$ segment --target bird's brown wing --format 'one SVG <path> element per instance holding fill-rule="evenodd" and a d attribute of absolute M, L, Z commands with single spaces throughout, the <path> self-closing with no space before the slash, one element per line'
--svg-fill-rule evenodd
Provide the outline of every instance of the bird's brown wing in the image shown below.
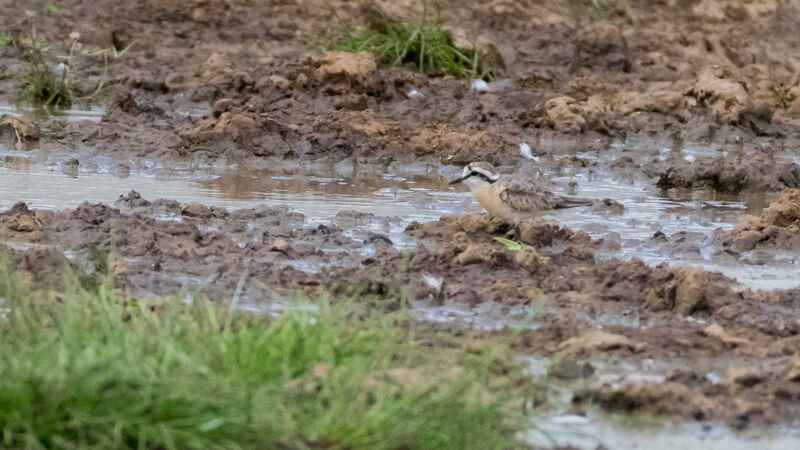
<path fill-rule="evenodd" d="M 552 209 L 558 204 L 560 197 L 548 191 L 538 184 L 531 181 L 523 180 L 505 180 L 505 187 L 500 193 L 501 200 L 512 209 L 521 213 L 535 213 Z"/>
<path fill-rule="evenodd" d="M 563 197 L 547 190 L 541 185 L 531 181 L 525 180 L 507 180 L 505 189 L 500 192 L 500 196 L 501 200 L 514 210 L 521 213 L 533 213 L 542 212 L 555 209 L 561 209 L 582 206 L 586 206 L 592 204 L 592 200 L 569 197 Z"/>

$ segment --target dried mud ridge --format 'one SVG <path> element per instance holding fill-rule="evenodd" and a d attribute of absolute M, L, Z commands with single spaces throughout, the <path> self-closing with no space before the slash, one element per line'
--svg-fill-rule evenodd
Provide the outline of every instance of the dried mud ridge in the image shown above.
<path fill-rule="evenodd" d="M 506 306 L 530 304 L 546 296 L 545 309 L 536 319 L 537 329 L 523 332 L 515 346 L 521 353 L 551 357 L 550 377 L 577 385 L 573 408 L 577 413 L 594 404 L 611 411 L 637 412 L 644 411 L 692 420 L 721 420 L 737 428 L 777 423 L 795 416 L 800 400 L 800 328 L 793 313 L 800 304 L 800 291 L 733 291 L 725 276 L 687 268 L 649 267 L 640 261 L 601 260 L 594 255 L 606 243 L 543 220 L 528 220 L 521 225 L 523 248 L 512 252 L 492 238 L 507 234 L 509 226 L 484 214 L 443 218 L 438 221 L 408 226 L 407 234 L 425 244 L 411 251 L 398 252 L 384 236 L 372 234 L 356 239 L 346 236 L 345 230 L 333 225 L 307 226 L 303 215 L 278 208 L 260 208 L 229 211 L 196 203 L 181 204 L 167 200 L 147 201 L 133 191 L 112 206 L 84 203 L 75 209 L 55 212 L 29 209 L 21 203 L 0 214 L 0 239 L 7 244 L 12 261 L 34 286 L 58 286 L 65 264 L 99 282 L 110 269 L 117 286 L 145 298 L 173 294 L 186 284 L 216 300 L 230 296 L 245 269 L 249 274 L 243 296 L 258 298 L 302 292 L 314 296 L 323 292 L 371 294 L 392 299 L 400 286 L 407 286 L 406 296 L 435 304 L 473 306 L 493 302 Z M 797 192 L 786 195 L 768 209 L 761 220 L 778 228 L 777 237 L 797 226 Z M 593 366 L 617 360 L 663 378 L 661 383 L 644 380 L 618 366 L 619 380 L 600 383 Z M 335 220 L 343 225 L 380 219 L 363 213 L 343 212 Z M 298 261 L 316 268 L 300 271 Z M 455 326 L 456 335 L 472 332 Z M 97 254 L 111 254 L 108 262 Z"/>
<path fill-rule="evenodd" d="M 800 167 L 790 158 L 798 143 L 800 116 L 800 64 L 795 53 L 800 12 L 795 4 L 771 0 L 742 3 L 734 0 L 609 2 L 608 11 L 570 10 L 564 2 L 499 0 L 467 4 L 445 0 L 434 2 L 448 31 L 465 42 L 476 42 L 495 65 L 499 76 L 489 93 L 472 91 L 469 80 L 433 78 L 406 68 L 378 68 L 370 54 L 317 53 L 307 44 L 339 19 L 316 0 L 264 2 L 209 0 L 169 3 L 142 0 L 113 2 L 111 15 L 89 3 L 69 0 L 58 5 L 66 14 L 37 14 L 37 31 L 57 48 L 70 31 L 78 31 L 86 48 L 131 47 L 124 57 L 112 62 L 109 82 L 121 89 L 100 123 L 73 122 L 43 129 L 19 121 L 0 125 L 1 143 L 13 145 L 17 134 L 43 148 L 82 148 L 126 161 L 139 158 L 203 161 L 222 160 L 263 166 L 272 160 L 389 162 L 418 160 L 458 164 L 483 158 L 497 164 L 514 164 L 520 160 L 519 144 L 528 141 L 544 167 L 553 164 L 554 149 L 538 143 L 559 140 L 567 152 L 608 151 L 611 141 L 645 139 L 683 145 L 711 145 L 730 153 L 718 162 L 684 160 L 676 147 L 670 158 L 658 158 L 660 146 L 652 143 L 618 158 L 603 158 L 590 164 L 599 168 L 646 175 L 666 188 L 706 185 L 724 192 L 782 189 L 800 184 Z M 8 67 L 0 72 L 0 101 L 13 102 L 19 90 L 13 74 L 24 66 L 22 50 L 9 46 L 3 56 Z M 368 2 L 332 1 L 339 17 L 357 24 L 370 24 L 376 15 Z M 376 2 L 390 17 L 420 9 L 422 0 L 401 3 L 383 0 Z M 30 33 L 30 24 L 7 14 L 0 22 L 13 35 Z M 44 7 L 29 0 L 10 0 L 6 11 L 38 10 Z M 94 76 L 78 82 L 78 88 L 87 91 L 94 87 Z M 565 159 L 558 164 L 584 165 L 588 162 Z"/>

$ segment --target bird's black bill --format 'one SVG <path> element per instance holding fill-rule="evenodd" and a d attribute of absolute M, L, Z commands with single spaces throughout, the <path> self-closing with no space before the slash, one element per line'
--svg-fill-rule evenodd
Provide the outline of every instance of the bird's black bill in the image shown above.
<path fill-rule="evenodd" d="M 466 175 L 468 176 L 463 176 L 449 182 L 449 185 L 454 185 L 460 183 L 466 178 L 470 175 Z"/>

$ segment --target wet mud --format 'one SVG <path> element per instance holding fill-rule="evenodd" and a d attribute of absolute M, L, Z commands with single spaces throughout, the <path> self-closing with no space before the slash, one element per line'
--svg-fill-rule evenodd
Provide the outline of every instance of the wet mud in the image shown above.
<path fill-rule="evenodd" d="M 518 149 L 522 142 L 530 143 L 534 157 L 549 155 L 548 140 L 577 141 L 576 152 L 607 147 L 613 139 L 629 140 L 641 137 L 668 142 L 675 158 L 652 158 L 647 150 L 601 166 L 605 169 L 644 172 L 665 188 L 707 185 L 724 192 L 797 187 L 800 171 L 789 150 L 797 145 L 800 108 L 793 43 L 782 30 L 791 31 L 800 14 L 794 5 L 773 1 L 746 3 L 712 0 L 688 7 L 680 2 L 603 2 L 605 11 L 567 7 L 568 2 L 494 2 L 466 6 L 445 1 L 434 2 L 451 34 L 484 43 L 492 52 L 496 75 L 487 92 L 472 90 L 470 80 L 434 78 L 403 68 L 378 68 L 371 55 L 315 51 L 313 44 L 338 20 L 370 24 L 375 11 L 359 2 L 332 2 L 335 11 L 314 1 L 280 2 L 196 1 L 178 4 L 143 1 L 119 2 L 111 16 L 84 2 L 63 2 L 65 14 L 37 14 L 37 31 L 55 45 L 67 39 L 63 30 L 78 31 L 86 48 L 131 48 L 109 66 L 108 84 L 118 87 L 100 122 L 68 121 L 64 126 L 39 130 L 34 123 L 4 124 L 1 135 L 6 146 L 17 137 L 10 129 L 22 130 L 20 137 L 44 147 L 85 149 L 122 158 L 158 158 L 163 161 L 187 159 L 265 165 L 276 159 L 337 162 L 349 159 L 379 164 L 428 158 L 454 165 L 485 158 L 496 164 L 514 164 L 523 158 Z M 22 51 L 12 46 L 4 50 L 8 68 L 0 79 L 0 102 L 16 102 L 20 96 L 14 71 L 24 66 Z M 684 148 L 713 144 L 725 157 L 681 158 Z M 422 2 L 410 2 L 401 9 L 391 2 L 377 2 L 386 13 L 414 15 Z M 10 33 L 24 35 L 31 24 L 6 17 L 1 25 Z M 7 10 L 38 10 L 26 1 L 11 1 Z"/>
<path fill-rule="evenodd" d="M 680 417 L 685 420 L 714 420 L 738 428 L 779 423 L 796 413 L 800 392 L 796 347 L 800 329 L 794 315 L 800 301 L 800 290 L 767 291 L 733 290 L 733 281 L 723 275 L 685 267 L 649 266 L 641 261 L 599 258 L 604 241 L 545 219 L 531 219 L 520 224 L 522 248 L 512 251 L 493 238 L 511 234 L 509 225 L 487 215 L 446 216 L 437 221 L 410 224 L 405 233 L 421 244 L 415 249 L 400 251 L 387 236 L 370 232 L 357 239 L 336 225 L 307 224 L 304 215 L 281 208 L 257 208 L 237 210 L 164 200 L 149 201 L 132 191 L 111 205 L 85 203 L 69 211 L 30 210 L 23 202 L 0 214 L 0 234 L 16 266 L 28 275 L 29 282 L 58 288 L 65 265 L 101 283 L 110 273 L 117 287 L 140 297 L 157 297 L 185 292 L 189 299 L 201 294 L 219 301 L 230 298 L 245 273 L 243 300 L 277 301 L 299 293 L 314 298 L 326 292 L 375 296 L 396 302 L 409 301 L 419 313 L 445 307 L 500 312 L 501 328 L 521 318 L 513 316 L 529 306 L 542 307 L 529 330 L 524 330 L 515 345 L 521 353 L 542 355 L 556 361 L 550 368 L 554 378 L 571 384 L 576 393 L 570 406 L 575 412 L 592 405 L 613 412 L 646 412 Z M 334 219 L 346 227 L 358 221 L 376 220 L 369 214 L 343 211 Z M 764 216 L 774 217 L 778 208 L 774 203 Z"/>
<path fill-rule="evenodd" d="M 750 251 L 757 248 L 774 250 L 778 249 L 796 252 L 800 250 L 800 190 L 793 189 L 783 192 L 777 200 L 771 203 L 767 209 L 759 216 L 748 215 L 728 233 L 721 233 L 716 238 L 722 247 L 738 253 Z"/>
<path fill-rule="evenodd" d="M 509 249 L 493 238 L 510 236 L 510 225 L 478 213 L 408 224 L 401 241 L 389 232 L 403 222 L 344 207 L 323 224 L 290 207 L 229 207 L 122 192 L 117 202 L 87 202 L 73 208 L 20 203 L 0 213 L 0 244 L 31 285 L 63 288 L 63 267 L 73 267 L 88 287 L 112 276 L 116 286 L 138 297 L 205 295 L 215 300 L 229 299 L 245 274 L 242 299 L 258 310 L 258 302 L 282 301 L 295 295 L 366 294 L 410 303 L 413 315 L 459 335 L 508 326 L 532 307 L 542 308 L 515 344 L 521 353 L 549 359 L 546 381 L 574 392 L 565 408 L 571 412 L 648 413 L 689 421 L 715 421 L 740 429 L 787 423 L 800 413 L 799 289 L 755 290 L 733 280 L 744 271 L 796 270 L 800 239 L 800 62 L 796 55 L 800 8 L 791 2 L 706 0 L 575 2 L 547 1 L 431 2 L 452 34 L 485 43 L 496 71 L 486 90 L 473 90 L 471 80 L 427 76 L 407 67 L 379 68 L 372 55 L 317 51 L 314 44 L 338 19 L 368 24 L 375 14 L 367 2 L 331 1 L 336 13 L 319 1 L 112 1 L 105 7 L 77 0 L 59 1 L 60 14 L 47 14 L 39 2 L 7 0 L 0 24 L 10 35 L 29 35 L 32 23 L 4 11 L 35 11 L 36 30 L 56 48 L 67 45 L 69 32 L 78 32 L 86 49 L 131 48 L 108 65 L 107 84 L 114 86 L 102 105 L 76 100 L 74 116 L 43 118 L 16 104 L 23 99 L 16 73 L 24 67 L 23 51 L 13 45 L 3 49 L 0 71 L 0 139 L 5 165 L 27 165 L 33 154 L 69 175 L 95 164 L 123 178 L 140 167 L 227 167 L 257 169 L 334 165 L 337 170 L 451 175 L 469 161 L 486 160 L 518 175 L 556 177 L 559 193 L 582 188 L 580 181 L 617 179 L 632 183 L 632 190 L 657 190 L 666 199 L 704 194 L 693 206 L 672 206 L 642 223 L 625 215 L 643 205 L 630 195 L 624 203 L 610 198 L 571 216 L 522 222 L 520 250 Z M 205 180 L 203 187 L 220 187 L 248 196 L 244 183 L 234 176 Z M 421 2 L 377 1 L 389 16 L 420 10 Z M 78 81 L 79 96 L 90 94 L 103 66 L 97 57 L 87 79 Z M 585 223 L 584 215 L 618 217 L 617 222 Z M 722 274 L 697 267 L 709 262 L 729 269 Z M 662 222 L 678 216 L 692 219 L 671 228 Z M 538 409 L 554 408 L 556 398 L 543 398 Z M 711 232 L 720 217 L 737 219 Z M 713 206 L 720 215 L 702 215 Z M 742 218 L 725 209 L 748 212 Z"/>

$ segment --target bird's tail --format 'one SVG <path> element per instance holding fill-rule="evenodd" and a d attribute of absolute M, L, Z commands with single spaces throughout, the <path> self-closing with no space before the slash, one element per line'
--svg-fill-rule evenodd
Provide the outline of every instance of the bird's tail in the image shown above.
<path fill-rule="evenodd" d="M 574 197 L 561 197 L 557 204 L 556 203 L 555 209 L 562 209 L 592 205 L 595 201 L 591 199 L 576 198 Z"/>

